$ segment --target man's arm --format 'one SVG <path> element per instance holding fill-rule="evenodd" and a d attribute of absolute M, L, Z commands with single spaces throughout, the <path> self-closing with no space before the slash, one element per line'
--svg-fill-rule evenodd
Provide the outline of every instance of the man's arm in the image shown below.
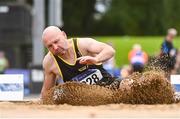
<path fill-rule="evenodd" d="M 108 60 L 114 56 L 115 52 L 115 51 L 111 46 L 101 42 L 99 42 L 91 38 L 83 38 L 78 40 L 79 42 L 79 46 L 81 50 L 86 56 L 80 57 L 79 59 L 81 64 L 95 64 L 104 62 Z M 89 53 L 90 55 L 90 56 L 88 55 Z"/>
<path fill-rule="evenodd" d="M 51 65 L 52 61 L 49 57 L 51 56 L 46 56 L 43 61 L 44 76 L 45 77 L 44 80 L 43 86 L 41 92 L 41 98 L 43 98 L 44 94 L 51 88 L 55 85 L 55 82 L 56 76 L 52 71 L 52 63 Z"/>

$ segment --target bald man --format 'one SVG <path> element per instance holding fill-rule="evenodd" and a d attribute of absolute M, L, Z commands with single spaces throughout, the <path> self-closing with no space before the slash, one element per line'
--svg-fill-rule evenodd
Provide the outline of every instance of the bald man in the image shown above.
<path fill-rule="evenodd" d="M 108 85 L 112 85 L 114 86 L 118 82 L 114 83 L 113 77 L 102 67 L 102 62 L 106 61 L 113 57 L 115 52 L 115 50 L 110 46 L 104 43 L 100 42 L 97 41 L 91 38 L 75 38 L 67 39 L 65 32 L 61 31 L 58 27 L 54 26 L 48 26 L 44 31 L 42 36 L 42 40 L 45 46 L 49 51 L 45 57 L 43 61 L 43 65 L 45 77 L 44 82 L 41 93 L 42 99 L 45 92 L 55 85 L 55 80 L 57 76 L 61 78 L 64 82 L 71 81 L 77 81 L 83 83 L 90 84 L 104 85 L 102 86 Z"/>

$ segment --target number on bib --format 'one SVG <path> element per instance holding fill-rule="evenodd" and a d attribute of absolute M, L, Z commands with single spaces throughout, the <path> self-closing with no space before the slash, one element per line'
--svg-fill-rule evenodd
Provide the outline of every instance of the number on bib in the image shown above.
<path fill-rule="evenodd" d="M 97 71 L 91 74 L 87 77 L 83 79 L 79 82 L 84 83 L 85 83 L 90 85 L 95 84 L 100 80 L 102 79 L 102 75 L 100 71 L 98 69 Z"/>

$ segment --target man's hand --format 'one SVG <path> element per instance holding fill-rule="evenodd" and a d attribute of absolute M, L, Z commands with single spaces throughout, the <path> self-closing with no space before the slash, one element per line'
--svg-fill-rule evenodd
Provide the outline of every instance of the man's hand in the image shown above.
<path fill-rule="evenodd" d="M 80 65 L 81 64 L 85 64 L 90 65 L 99 63 L 98 62 L 98 61 L 95 57 L 87 56 L 83 56 L 81 57 L 80 57 L 76 60 L 79 60 Z"/>

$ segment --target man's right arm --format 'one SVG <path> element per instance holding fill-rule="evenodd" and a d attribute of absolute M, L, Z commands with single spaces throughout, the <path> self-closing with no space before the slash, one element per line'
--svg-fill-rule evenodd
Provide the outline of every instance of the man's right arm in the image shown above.
<path fill-rule="evenodd" d="M 51 56 L 49 55 L 48 57 L 48 55 L 44 58 L 43 62 L 44 76 L 44 81 L 43 86 L 41 92 L 41 98 L 43 98 L 44 94 L 51 88 L 55 85 L 55 82 L 56 76 L 52 71 L 52 61 L 49 57 Z"/>

